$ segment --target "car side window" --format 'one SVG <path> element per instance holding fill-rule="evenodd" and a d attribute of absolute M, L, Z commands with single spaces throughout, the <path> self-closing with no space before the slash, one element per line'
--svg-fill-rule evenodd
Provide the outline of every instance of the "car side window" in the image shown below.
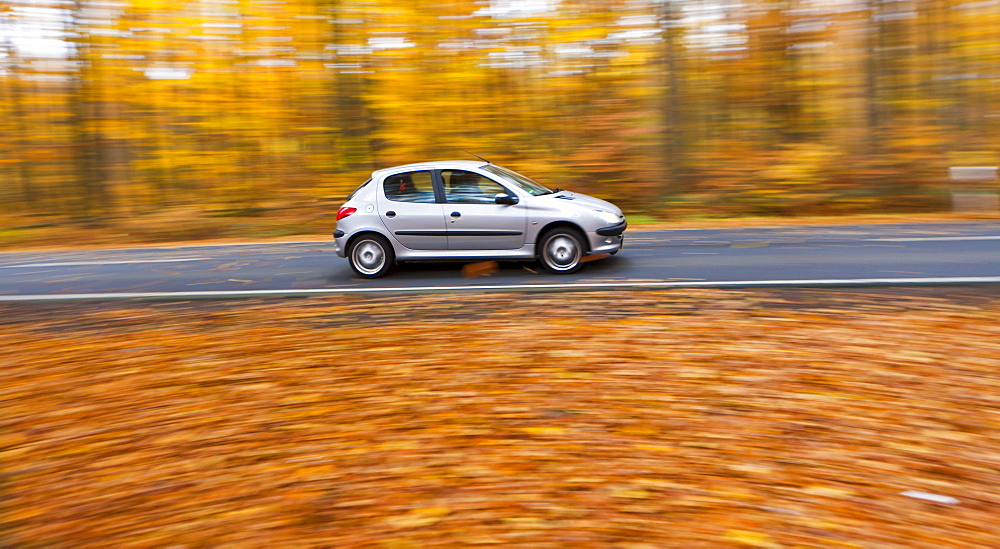
<path fill-rule="evenodd" d="M 436 202 L 433 185 L 432 171 L 415 171 L 389 176 L 385 178 L 383 185 L 385 195 L 389 200 L 401 202 L 432 203 Z"/>
<path fill-rule="evenodd" d="M 495 194 L 508 192 L 503 186 L 484 176 L 471 172 L 459 170 L 443 170 L 441 173 L 444 183 L 446 199 L 448 203 L 481 204 L 495 204 Z"/>

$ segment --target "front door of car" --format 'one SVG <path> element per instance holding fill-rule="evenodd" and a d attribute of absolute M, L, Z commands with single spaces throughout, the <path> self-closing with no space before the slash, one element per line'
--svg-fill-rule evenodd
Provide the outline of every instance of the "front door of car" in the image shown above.
<path fill-rule="evenodd" d="M 444 209 L 448 234 L 448 249 L 453 250 L 495 250 L 518 249 L 524 245 L 527 219 L 525 207 L 520 205 L 504 205 L 494 202 L 498 193 L 513 194 L 497 182 L 477 173 L 460 170 L 442 170 L 441 174 L 445 195 Z"/>
<path fill-rule="evenodd" d="M 388 176 L 383 181 L 382 189 L 378 197 L 378 206 L 380 217 L 384 225 L 396 240 L 405 247 L 416 250 L 447 250 L 447 233 L 444 212 L 444 205 L 437 201 L 433 181 L 433 171 L 412 171 Z"/>

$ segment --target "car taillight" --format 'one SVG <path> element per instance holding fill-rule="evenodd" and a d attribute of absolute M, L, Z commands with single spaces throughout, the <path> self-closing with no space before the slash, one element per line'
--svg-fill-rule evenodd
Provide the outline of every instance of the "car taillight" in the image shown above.
<path fill-rule="evenodd" d="M 338 221 L 351 215 L 357 211 L 357 208 L 347 207 L 341 207 L 338 211 L 336 218 Z"/>

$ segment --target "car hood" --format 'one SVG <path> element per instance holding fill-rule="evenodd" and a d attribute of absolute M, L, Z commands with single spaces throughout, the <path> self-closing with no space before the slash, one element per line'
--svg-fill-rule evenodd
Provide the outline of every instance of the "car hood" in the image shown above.
<path fill-rule="evenodd" d="M 586 209 L 594 209 L 607 211 L 621 215 L 622 213 L 618 207 L 611 203 L 601 199 L 580 193 L 569 191 L 559 191 L 554 194 L 547 195 L 543 195 L 539 198 L 544 198 L 548 200 L 555 200 L 561 202 L 565 202 Z"/>

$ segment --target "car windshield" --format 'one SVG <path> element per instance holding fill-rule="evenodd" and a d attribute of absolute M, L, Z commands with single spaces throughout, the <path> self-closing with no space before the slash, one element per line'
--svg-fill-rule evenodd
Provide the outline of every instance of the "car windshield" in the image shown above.
<path fill-rule="evenodd" d="M 491 164 L 482 168 L 487 171 L 500 177 L 506 182 L 513 184 L 522 190 L 534 196 L 554 193 L 555 191 L 531 179 L 506 168 Z"/>

